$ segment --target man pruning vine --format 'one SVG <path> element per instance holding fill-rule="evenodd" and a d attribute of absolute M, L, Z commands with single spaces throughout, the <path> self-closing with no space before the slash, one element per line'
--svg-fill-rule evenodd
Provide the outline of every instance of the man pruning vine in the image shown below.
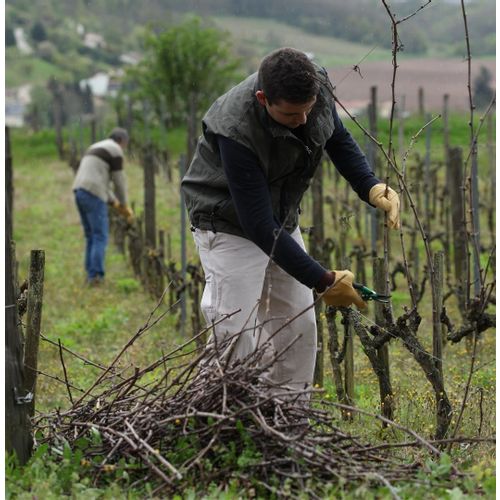
<path fill-rule="evenodd" d="M 375 177 L 364 155 L 338 116 L 326 71 L 312 63 L 303 52 L 290 48 L 280 48 L 264 58 L 257 73 L 251 75 L 215 101 L 203 118 L 203 134 L 199 139 L 194 157 L 182 183 L 195 241 L 205 274 L 206 284 L 200 306 L 208 324 L 215 323 L 227 314 L 240 311 L 216 325 L 209 345 L 219 345 L 231 337 L 230 360 L 242 360 L 263 342 L 270 341 L 272 355 L 280 354 L 270 368 L 269 377 L 274 382 L 300 391 L 312 383 L 316 352 L 316 325 L 312 289 L 317 290 L 327 305 L 365 307 L 365 303 L 353 287 L 353 274 L 348 270 L 327 270 L 307 254 L 299 227 L 300 203 L 326 151 L 337 169 L 361 198 L 388 213 L 387 222 L 390 228 L 399 227 L 399 198 L 396 192 Z"/>

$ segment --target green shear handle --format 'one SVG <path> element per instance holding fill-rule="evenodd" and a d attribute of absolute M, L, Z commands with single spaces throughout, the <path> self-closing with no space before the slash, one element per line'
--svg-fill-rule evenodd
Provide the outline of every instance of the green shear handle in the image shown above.
<path fill-rule="evenodd" d="M 371 289 L 364 285 L 357 283 L 353 283 L 353 288 L 357 290 L 361 296 L 361 298 L 365 301 L 373 300 L 378 302 L 385 303 L 389 303 L 389 298 L 390 300 L 391 295 L 386 295 L 380 294 Z"/>

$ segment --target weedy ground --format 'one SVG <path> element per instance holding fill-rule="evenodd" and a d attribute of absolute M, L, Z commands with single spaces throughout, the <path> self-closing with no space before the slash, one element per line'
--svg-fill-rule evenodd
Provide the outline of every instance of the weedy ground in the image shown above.
<path fill-rule="evenodd" d="M 15 194 L 14 201 L 14 236 L 20 281 L 27 277 L 30 249 L 43 249 L 46 253 L 42 334 L 91 360 L 107 365 L 126 342 L 145 322 L 157 302 L 144 292 L 127 261 L 110 243 L 107 255 L 107 274 L 104 286 L 89 288 L 85 285 L 83 266 L 83 236 L 71 190 L 73 174 L 67 163 L 57 159 L 53 134 L 47 131 L 36 134 L 16 130 L 12 137 Z M 59 498 L 65 494 L 75 498 L 143 498 L 149 496 L 148 488 L 130 489 L 126 477 L 118 477 L 110 471 L 108 481 L 96 488 L 86 476 L 86 465 L 75 450 L 65 450 L 62 462 L 54 458 L 48 449 L 40 447 L 26 467 L 19 467 L 11 456 L 7 458 L 6 495 L 11 498 Z M 430 461 L 427 452 L 405 449 L 409 460 L 428 461 L 430 473 L 422 486 L 396 485 L 400 498 L 474 498 L 480 494 L 492 499 L 495 493 L 495 459 L 493 445 L 467 443 L 453 447 L 449 456 L 437 462 Z M 433 437 L 435 404 L 434 395 L 420 368 L 399 341 L 390 344 L 391 373 L 396 403 L 395 421 L 428 438 Z M 490 437 L 495 434 L 495 339 L 493 329 L 481 335 L 468 401 L 458 435 Z M 130 349 L 123 361 L 131 366 L 144 367 L 184 340 L 180 335 L 177 314 L 166 317 Z M 157 222 L 171 237 L 172 257 L 179 262 L 180 222 L 177 182 L 170 184 L 161 175 L 157 177 Z M 443 367 L 448 394 L 456 415 L 462 402 L 471 358 L 466 342 L 445 347 Z M 358 407 L 379 413 L 378 383 L 367 359 L 355 342 L 355 398 Z M 391 428 L 383 430 L 375 419 L 355 416 L 353 420 L 344 422 L 345 430 L 369 442 L 377 443 L 404 438 Z M 69 406 L 65 386 L 40 374 L 37 387 L 37 409 L 44 412 Z M 194 485 L 184 491 L 182 498 L 243 498 L 261 495 L 258 491 L 243 491 L 240 484 L 234 482 L 222 489 L 215 483 L 209 491 L 199 492 Z M 95 380 L 98 370 L 69 355 L 64 355 L 69 379 L 73 385 L 84 390 Z M 368 485 L 341 486 L 332 484 L 328 495 L 334 498 L 389 498 L 392 494 L 385 488 L 374 489 Z M 58 349 L 43 340 L 40 345 L 39 368 L 42 372 L 63 378 Z M 142 172 L 135 160 L 126 164 L 131 199 L 139 212 L 142 206 Z M 329 358 L 325 353 L 324 399 L 336 400 Z M 468 478 L 451 487 L 441 480 L 449 473 L 451 461 L 467 474 Z M 467 144 L 468 130 L 464 116 L 456 119 L 454 144 Z M 419 338 L 427 349 L 431 349 L 431 321 L 425 315 L 419 331 Z M 399 316 L 409 299 L 403 288 L 393 294 L 395 315 Z M 175 155 L 183 149 L 183 135 L 181 131 L 169 137 L 169 146 Z M 196 257 L 193 246 L 188 242 L 188 259 L 194 261 Z M 443 143 L 438 134 L 432 148 L 438 152 Z M 430 311 L 429 298 L 423 298 L 422 311 Z M 369 311 L 366 318 L 374 317 Z"/>

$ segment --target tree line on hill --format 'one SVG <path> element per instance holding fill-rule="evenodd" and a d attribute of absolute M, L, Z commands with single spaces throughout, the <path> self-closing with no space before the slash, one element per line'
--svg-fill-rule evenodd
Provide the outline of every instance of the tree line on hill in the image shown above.
<path fill-rule="evenodd" d="M 175 14 L 190 12 L 203 16 L 221 16 L 225 15 L 271 19 L 285 23 L 315 34 L 335 37 L 354 42 L 379 46 L 385 48 L 391 48 L 390 21 L 384 7 L 379 0 L 359 0 L 348 2 L 341 0 L 256 0 L 250 2 L 239 0 L 187 0 L 180 2 L 173 0 L 146 0 L 139 2 L 128 0 L 55 0 L 33 3 L 26 0 L 10 0 L 6 15 L 6 28 L 11 29 L 11 24 L 17 20 L 32 16 L 32 24 L 37 21 L 52 23 L 59 17 L 71 18 L 76 13 L 75 18 L 86 19 L 103 30 L 125 37 L 138 25 L 154 22 L 171 22 Z M 463 20 L 460 5 L 443 1 L 431 3 L 416 16 L 401 27 L 400 34 L 406 52 L 420 54 L 446 47 L 448 56 L 461 56 L 464 52 L 464 35 Z M 474 56 L 494 55 L 496 50 L 495 29 L 495 0 L 468 0 L 466 4 L 470 38 Z M 391 9 L 399 20 L 420 8 L 414 0 L 390 1 Z"/>
<path fill-rule="evenodd" d="M 241 65 L 241 59 L 235 58 L 227 34 L 204 24 L 200 18 L 194 17 L 159 33 L 152 29 L 146 32 L 143 39 L 144 58 L 138 65 L 127 67 L 119 93 L 113 101 L 114 108 L 123 123 L 135 116 L 134 120 L 140 122 L 152 120 L 166 127 L 183 126 L 190 115 L 202 113 L 217 96 L 224 92 L 231 83 L 235 83 L 244 76 Z M 63 127 L 75 122 L 75 117 L 90 117 L 94 112 L 93 97 L 89 86 L 81 88 L 78 82 L 62 82 L 52 78 L 44 88 L 34 88 L 32 100 L 25 118 L 28 125 L 35 130 L 58 123 Z M 486 109 L 494 94 L 491 84 L 493 76 L 484 65 L 472 83 L 473 99 L 477 109 Z M 148 112 L 144 107 L 147 102 Z"/>
<path fill-rule="evenodd" d="M 318 35 L 332 36 L 358 43 L 375 44 L 385 48 L 391 48 L 390 25 L 388 15 L 380 0 L 359 0 L 348 2 L 341 0 L 257 0 L 250 2 L 238 0 L 204 0 L 202 8 L 207 15 L 228 15 L 269 18 L 292 25 Z M 450 46 L 453 55 L 462 55 L 464 42 L 463 20 L 460 6 L 441 1 L 431 3 L 413 19 L 400 26 L 400 34 L 406 52 L 423 54 L 437 44 Z M 495 54 L 495 0 L 473 0 L 467 2 L 467 12 L 471 41 L 477 55 Z M 412 0 L 387 2 L 399 20 L 411 14 L 423 3 Z M 199 2 L 195 0 L 185 0 L 179 8 L 190 10 L 197 8 Z M 167 0 L 167 4 L 173 6 L 178 3 L 173 0 Z"/>

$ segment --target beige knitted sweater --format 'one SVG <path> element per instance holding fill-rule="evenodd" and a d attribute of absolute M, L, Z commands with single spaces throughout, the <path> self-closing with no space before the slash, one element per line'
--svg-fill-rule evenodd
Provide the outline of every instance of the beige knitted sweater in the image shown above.
<path fill-rule="evenodd" d="M 72 190 L 83 189 L 95 195 L 107 203 L 113 203 L 116 199 L 123 205 L 127 205 L 127 187 L 126 178 L 123 168 L 123 151 L 120 145 L 112 139 L 105 139 L 90 146 L 83 156 L 73 183 Z"/>

